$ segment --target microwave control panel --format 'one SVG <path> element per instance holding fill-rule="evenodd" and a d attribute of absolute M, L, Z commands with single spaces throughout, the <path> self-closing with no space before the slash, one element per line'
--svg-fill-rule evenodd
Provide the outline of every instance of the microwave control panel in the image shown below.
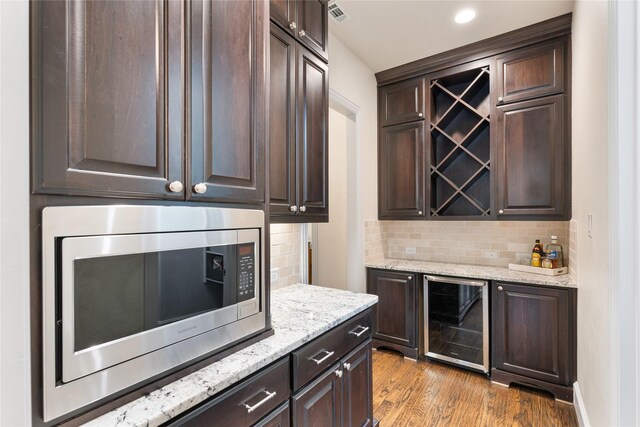
<path fill-rule="evenodd" d="M 238 290 L 238 302 L 249 300 L 255 298 L 255 263 L 254 246 L 253 242 L 248 244 L 241 244 L 237 246 L 238 254 L 238 268 L 237 272 Z"/>

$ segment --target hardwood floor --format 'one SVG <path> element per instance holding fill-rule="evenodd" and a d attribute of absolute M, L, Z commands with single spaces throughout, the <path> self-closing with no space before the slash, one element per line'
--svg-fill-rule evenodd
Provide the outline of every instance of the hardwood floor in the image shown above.
<path fill-rule="evenodd" d="M 491 383 L 486 376 L 434 362 L 424 361 L 413 362 L 396 353 L 381 350 L 373 352 L 373 407 L 374 417 L 378 419 L 381 427 L 420 426 L 578 426 L 574 408 L 569 404 L 555 401 L 550 395 L 527 389 L 513 387 L 509 388 Z"/>

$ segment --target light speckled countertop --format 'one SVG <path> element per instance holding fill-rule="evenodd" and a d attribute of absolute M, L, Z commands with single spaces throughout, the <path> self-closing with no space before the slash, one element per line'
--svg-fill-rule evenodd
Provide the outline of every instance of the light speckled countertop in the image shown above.
<path fill-rule="evenodd" d="M 282 357 L 304 344 L 376 303 L 379 298 L 374 295 L 362 294 L 322 287 L 298 284 L 273 291 L 271 297 L 272 325 L 275 333 L 271 336 L 140 398 L 103 415 L 84 425 L 90 426 L 157 426 L 200 403 Z"/>
<path fill-rule="evenodd" d="M 456 264 L 422 261 L 389 259 L 382 259 L 378 261 L 366 263 L 366 267 L 391 270 L 440 275 L 489 280 L 494 280 L 550 286 L 573 288 L 577 288 L 577 284 L 572 280 L 568 274 L 557 276 L 548 276 L 524 272 L 513 271 L 506 268 L 460 264 Z"/>

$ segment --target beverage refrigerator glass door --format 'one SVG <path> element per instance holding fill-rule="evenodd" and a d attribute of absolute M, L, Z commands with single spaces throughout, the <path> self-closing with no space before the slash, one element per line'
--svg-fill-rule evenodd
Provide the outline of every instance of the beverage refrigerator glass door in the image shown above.
<path fill-rule="evenodd" d="M 264 330 L 266 324 L 264 290 L 260 280 L 263 275 L 264 216 L 262 211 L 190 207 L 126 206 L 46 207 L 43 213 L 44 351 L 44 419 L 51 420 L 204 355 Z"/>
<path fill-rule="evenodd" d="M 428 357 L 480 371 L 485 373 L 489 373 L 489 335 L 488 312 L 488 282 L 480 280 L 424 275 L 424 354 Z"/>

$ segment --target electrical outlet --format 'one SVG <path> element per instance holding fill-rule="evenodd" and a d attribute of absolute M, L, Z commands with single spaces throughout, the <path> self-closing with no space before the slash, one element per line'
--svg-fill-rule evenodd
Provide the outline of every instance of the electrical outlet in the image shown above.
<path fill-rule="evenodd" d="M 405 253 L 408 254 L 416 254 L 416 248 L 414 247 L 406 247 L 405 249 Z"/>
<path fill-rule="evenodd" d="M 587 227 L 588 237 L 591 238 L 592 238 L 593 223 L 593 216 L 590 212 L 587 217 Z"/>
<path fill-rule="evenodd" d="M 270 272 L 270 278 L 271 282 L 277 281 L 279 278 L 279 272 L 278 268 L 272 268 Z"/>
<path fill-rule="evenodd" d="M 529 264 L 531 259 L 531 255 L 529 253 L 525 253 L 519 252 L 520 253 L 516 253 L 516 257 L 517 263 L 523 265 L 527 265 Z"/>
<path fill-rule="evenodd" d="M 485 256 L 490 259 L 497 259 L 498 257 L 498 253 L 495 251 L 488 251 Z"/>

